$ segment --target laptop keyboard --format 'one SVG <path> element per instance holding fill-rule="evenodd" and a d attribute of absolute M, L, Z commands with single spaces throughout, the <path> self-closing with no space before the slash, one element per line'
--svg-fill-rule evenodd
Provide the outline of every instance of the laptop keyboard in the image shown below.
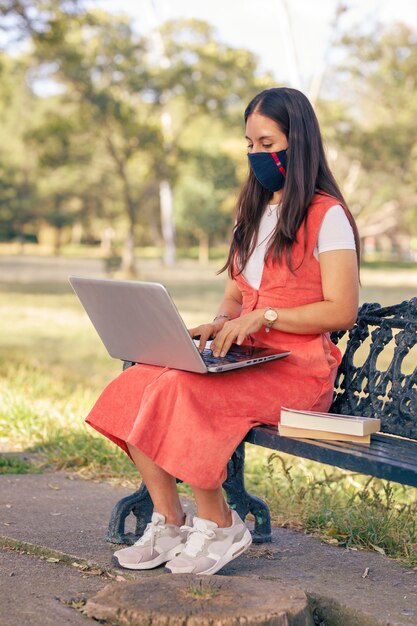
<path fill-rule="evenodd" d="M 224 357 L 214 357 L 211 350 L 207 347 L 201 354 L 202 357 L 207 366 L 218 365 L 226 365 L 230 363 L 235 363 L 241 361 L 247 360 L 249 355 L 247 354 L 237 354 L 232 352 L 228 352 Z"/>

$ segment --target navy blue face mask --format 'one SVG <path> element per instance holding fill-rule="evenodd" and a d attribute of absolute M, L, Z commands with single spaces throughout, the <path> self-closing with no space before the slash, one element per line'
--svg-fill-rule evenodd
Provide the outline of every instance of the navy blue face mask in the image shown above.
<path fill-rule="evenodd" d="M 272 192 L 279 191 L 284 185 L 286 176 L 287 158 L 286 150 L 282 150 L 278 152 L 264 152 L 248 153 L 248 157 L 251 169 L 254 175 L 258 181 L 263 187 Z"/>

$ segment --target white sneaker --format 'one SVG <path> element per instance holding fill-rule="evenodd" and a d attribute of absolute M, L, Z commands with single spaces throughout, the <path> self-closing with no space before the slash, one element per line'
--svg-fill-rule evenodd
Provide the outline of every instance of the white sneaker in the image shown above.
<path fill-rule="evenodd" d="M 218 571 L 229 562 L 244 552 L 252 544 L 252 537 L 249 530 L 236 512 L 232 509 L 232 526 L 225 528 L 219 528 L 215 522 L 196 517 L 194 518 L 192 527 L 181 527 L 188 531 L 188 538 L 180 555 L 167 562 L 165 569 L 172 573 L 212 574 Z"/>
<path fill-rule="evenodd" d="M 135 570 L 142 570 L 154 568 L 166 562 L 180 554 L 185 544 L 187 536 L 187 531 L 185 526 L 178 526 L 165 523 L 165 517 L 161 514 L 154 512 L 152 516 L 151 521 L 147 526 L 141 538 L 133 545 L 115 552 L 113 558 L 116 562 L 116 564 L 124 568 Z M 190 522 L 187 516 L 185 523 Z"/>

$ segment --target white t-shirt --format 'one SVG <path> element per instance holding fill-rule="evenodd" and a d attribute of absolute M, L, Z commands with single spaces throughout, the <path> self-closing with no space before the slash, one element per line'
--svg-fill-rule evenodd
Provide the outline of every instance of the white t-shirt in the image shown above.
<path fill-rule="evenodd" d="M 320 253 L 333 250 L 344 249 L 356 250 L 354 235 L 353 230 L 349 222 L 343 209 L 340 205 L 335 205 L 326 212 L 320 228 L 314 254 L 315 258 L 318 259 Z M 265 253 L 271 236 L 276 226 L 278 217 L 277 210 L 279 205 L 268 205 L 261 219 L 258 235 L 257 245 L 247 263 L 243 275 L 246 280 L 254 289 L 258 289 L 260 285 L 263 270 Z"/>

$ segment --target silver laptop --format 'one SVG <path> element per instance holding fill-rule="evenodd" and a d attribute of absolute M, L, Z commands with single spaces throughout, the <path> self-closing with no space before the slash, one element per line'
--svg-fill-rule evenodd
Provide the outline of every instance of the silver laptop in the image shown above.
<path fill-rule="evenodd" d="M 69 281 L 91 320 L 110 355 L 121 360 L 166 367 L 200 373 L 212 372 L 217 373 L 285 357 L 289 352 L 278 353 L 272 350 L 233 345 L 225 357 L 214 358 L 209 348 L 200 353 L 195 342 L 191 337 L 176 307 L 167 290 L 162 284 L 149 282 L 100 279 L 70 276 Z"/>

